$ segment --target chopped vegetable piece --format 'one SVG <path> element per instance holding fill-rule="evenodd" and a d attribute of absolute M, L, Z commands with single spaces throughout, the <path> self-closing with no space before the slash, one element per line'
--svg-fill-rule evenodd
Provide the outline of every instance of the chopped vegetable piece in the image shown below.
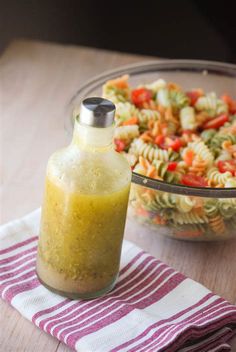
<path fill-rule="evenodd" d="M 181 147 L 183 146 L 182 142 L 180 138 L 176 137 L 172 136 L 174 137 L 171 137 L 168 143 L 168 147 L 169 147 L 173 150 L 177 152 L 178 152 Z"/>
<path fill-rule="evenodd" d="M 191 166 L 194 158 L 195 153 L 194 152 L 192 149 L 190 149 L 186 151 L 183 156 L 183 159 L 188 166 Z"/>
<path fill-rule="evenodd" d="M 155 142 L 155 143 L 163 149 L 167 149 L 166 150 L 170 148 L 174 151 L 178 152 L 181 147 L 183 146 L 182 142 L 180 138 L 176 136 L 171 136 L 165 137 L 161 135 L 161 136 L 156 137 Z"/>
<path fill-rule="evenodd" d="M 138 124 L 139 121 L 137 117 L 133 116 L 135 117 L 132 117 L 129 119 L 125 121 L 124 121 L 122 125 L 125 126 L 130 125 L 134 125 Z"/>
<path fill-rule="evenodd" d="M 229 113 L 234 114 L 236 113 L 236 101 L 232 99 L 229 95 L 225 94 L 220 98 L 228 105 L 229 111 Z"/>
<path fill-rule="evenodd" d="M 227 114 L 223 114 L 213 119 L 208 120 L 203 126 L 202 128 L 205 129 L 216 129 L 222 126 L 227 122 L 229 122 L 229 116 Z"/>
<path fill-rule="evenodd" d="M 164 143 L 165 139 L 165 136 L 161 135 L 159 135 L 155 138 L 154 143 L 157 144 L 159 146 L 160 146 Z"/>
<path fill-rule="evenodd" d="M 177 167 L 178 163 L 176 162 L 169 162 L 167 170 L 170 171 L 175 171 Z"/>
<path fill-rule="evenodd" d="M 200 176 L 193 174 L 186 174 L 182 176 L 181 183 L 188 186 L 197 187 L 207 187 L 208 185 L 204 178 Z"/>
<path fill-rule="evenodd" d="M 133 90 L 131 94 L 131 99 L 132 101 L 136 106 L 141 108 L 143 105 L 143 103 L 148 102 L 152 99 L 152 95 L 153 95 L 151 90 L 144 88 L 139 88 L 134 90 Z"/>
<path fill-rule="evenodd" d="M 194 90 L 186 92 L 186 94 L 190 100 L 190 105 L 193 106 L 194 106 L 199 97 L 201 97 L 203 94 L 202 90 L 200 89 L 196 90 Z"/>
<path fill-rule="evenodd" d="M 233 176 L 236 176 L 236 160 L 234 159 L 230 160 L 220 160 L 218 163 L 218 168 L 221 173 L 224 173 L 228 171 L 232 173 Z"/>
<path fill-rule="evenodd" d="M 126 146 L 125 142 L 119 139 L 114 139 L 115 144 L 116 148 L 115 148 L 117 152 L 119 152 L 124 151 L 124 150 Z"/>

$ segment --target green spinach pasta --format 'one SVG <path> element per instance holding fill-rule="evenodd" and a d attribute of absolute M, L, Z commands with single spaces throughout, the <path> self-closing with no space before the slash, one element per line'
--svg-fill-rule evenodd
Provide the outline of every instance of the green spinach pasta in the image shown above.
<path fill-rule="evenodd" d="M 193 187 L 208 187 L 219 188 L 236 187 L 236 102 L 228 95 L 217 96 L 215 92 L 205 92 L 200 88 L 184 91 L 177 83 L 167 82 L 162 79 L 135 87 L 130 87 L 127 75 L 107 82 L 103 87 L 103 96 L 116 104 L 116 129 L 114 142 L 117 151 L 122 152 L 129 162 L 134 172 L 165 182 Z M 144 222 L 157 226 L 167 226 L 172 229 L 172 235 L 179 238 L 198 239 L 210 239 L 225 236 L 236 223 L 236 199 L 217 199 L 196 197 L 172 194 L 150 189 L 133 184 L 131 195 L 131 205 L 136 216 Z"/>

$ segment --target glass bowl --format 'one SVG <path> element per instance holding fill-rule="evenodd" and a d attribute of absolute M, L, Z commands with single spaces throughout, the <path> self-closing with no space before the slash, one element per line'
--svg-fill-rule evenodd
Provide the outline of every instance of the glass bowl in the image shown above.
<path fill-rule="evenodd" d="M 225 240 L 236 236 L 236 188 L 203 188 L 172 184 L 143 176 L 133 172 L 128 215 L 153 228 L 160 234 L 177 239 L 197 241 L 204 241 Z M 73 125 L 73 110 L 77 113 L 81 102 L 85 97 L 102 95 L 102 85 L 109 80 L 126 74 L 130 75 L 129 82 L 131 87 L 152 82 L 159 78 L 179 84 L 186 90 L 198 87 L 202 88 L 206 91 L 215 91 L 218 96 L 227 93 L 236 99 L 236 65 L 208 61 L 188 60 L 160 60 L 130 65 L 112 70 L 95 77 L 80 87 L 67 106 L 66 130 L 72 133 Z"/>

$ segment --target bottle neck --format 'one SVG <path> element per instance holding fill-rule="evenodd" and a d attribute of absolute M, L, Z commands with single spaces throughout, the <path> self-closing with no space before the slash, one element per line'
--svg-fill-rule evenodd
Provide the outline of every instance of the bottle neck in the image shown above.
<path fill-rule="evenodd" d="M 113 148 L 113 143 L 114 127 L 113 125 L 105 128 L 100 128 L 88 126 L 80 124 L 76 118 L 75 122 L 72 143 L 72 145 L 76 145 L 80 148 L 90 151 L 105 151 Z"/>

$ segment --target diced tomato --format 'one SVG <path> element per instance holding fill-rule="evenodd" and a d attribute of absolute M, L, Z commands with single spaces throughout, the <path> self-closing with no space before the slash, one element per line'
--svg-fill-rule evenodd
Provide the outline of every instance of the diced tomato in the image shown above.
<path fill-rule="evenodd" d="M 131 125 L 135 125 L 138 124 L 139 121 L 137 117 L 133 116 L 135 117 L 131 117 L 131 118 L 127 120 L 122 123 L 123 126 Z"/>
<path fill-rule="evenodd" d="M 176 162 L 169 162 L 167 169 L 169 171 L 175 171 L 177 167 L 178 163 Z"/>
<path fill-rule="evenodd" d="M 124 150 L 126 146 L 125 142 L 119 139 L 114 139 L 115 146 L 116 146 L 115 150 L 118 152 L 120 152 L 124 151 Z"/>
<path fill-rule="evenodd" d="M 131 99 L 132 101 L 136 106 L 141 108 L 143 105 L 143 103 L 148 102 L 152 99 L 152 95 L 153 95 L 151 90 L 144 88 L 139 88 L 134 90 L 133 90 L 131 94 Z"/>
<path fill-rule="evenodd" d="M 154 143 L 157 144 L 160 148 L 164 149 L 168 149 L 170 148 L 174 151 L 178 152 L 179 150 L 183 145 L 183 144 L 180 138 L 176 136 L 169 136 L 167 137 L 163 135 L 159 135 L 155 137 Z"/>
<path fill-rule="evenodd" d="M 193 174 L 186 174 L 182 176 L 182 178 L 181 183 L 188 186 L 197 187 L 207 187 L 208 185 L 204 178 L 200 176 Z"/>
<path fill-rule="evenodd" d="M 220 98 L 228 105 L 229 111 L 229 113 L 234 114 L 236 113 L 236 101 L 232 99 L 229 95 L 225 94 Z"/>
<path fill-rule="evenodd" d="M 163 149 L 167 149 L 171 148 L 174 151 L 178 152 L 181 147 L 183 146 L 182 142 L 180 138 L 176 136 L 170 136 L 166 137 L 162 136 L 157 136 L 155 140 L 155 143 Z"/>
<path fill-rule="evenodd" d="M 140 216 L 147 217 L 149 217 L 149 212 L 142 208 L 138 208 L 137 210 L 136 208 L 136 214 Z"/>
<path fill-rule="evenodd" d="M 188 166 L 191 166 L 195 155 L 194 151 L 191 149 L 187 150 L 184 154 L 183 159 Z"/>
<path fill-rule="evenodd" d="M 198 90 L 194 90 L 186 92 L 186 94 L 190 100 L 190 105 L 193 106 L 194 106 L 199 97 L 203 95 L 203 93 L 200 89 Z"/>
<path fill-rule="evenodd" d="M 227 122 L 229 121 L 229 116 L 227 114 L 223 114 L 213 119 L 208 120 L 202 127 L 204 129 L 216 129 L 222 126 Z"/>
<path fill-rule="evenodd" d="M 197 229 L 195 230 L 191 230 L 175 231 L 175 236 L 178 237 L 189 238 L 193 238 L 200 237 L 203 233 L 203 231 Z"/>
<path fill-rule="evenodd" d="M 162 225 L 166 224 L 167 220 L 166 222 L 166 219 L 159 215 L 157 215 L 153 217 L 152 220 L 153 223 L 158 225 Z"/>
<path fill-rule="evenodd" d="M 183 129 L 182 134 L 186 134 L 189 135 L 193 133 L 193 131 L 191 130 L 184 130 Z"/>
<path fill-rule="evenodd" d="M 236 160 L 234 159 L 230 160 L 224 160 L 218 161 L 218 168 L 221 173 L 227 172 L 227 171 L 231 172 L 233 176 L 236 176 Z"/>
<path fill-rule="evenodd" d="M 160 146 L 164 143 L 165 139 L 165 136 L 161 135 L 160 135 L 156 136 L 156 137 L 154 141 L 154 143 L 158 145 L 159 146 Z"/>
<path fill-rule="evenodd" d="M 177 137 L 172 137 L 170 142 L 168 144 L 169 147 L 173 149 L 171 150 L 178 152 L 179 150 L 183 145 L 181 139 Z"/>

